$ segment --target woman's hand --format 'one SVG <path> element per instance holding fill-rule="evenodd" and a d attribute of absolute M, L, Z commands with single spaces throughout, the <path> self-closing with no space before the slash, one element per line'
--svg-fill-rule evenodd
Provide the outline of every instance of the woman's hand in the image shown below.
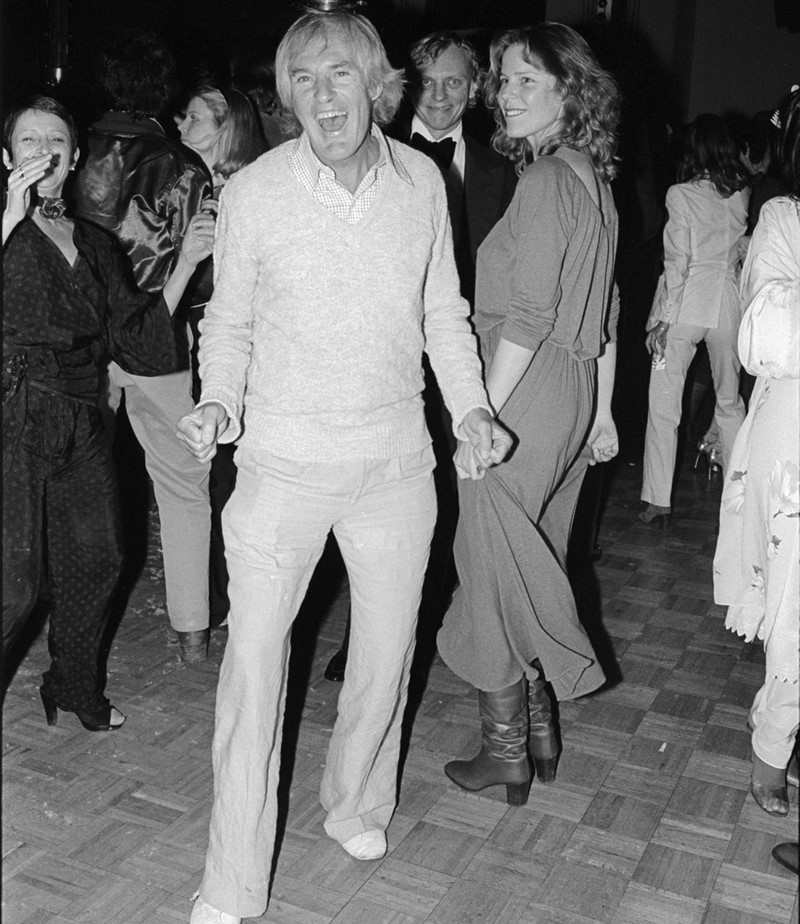
<path fill-rule="evenodd" d="M 459 441 L 454 460 L 458 477 L 479 480 L 484 477 L 486 468 L 499 464 L 505 457 L 513 444 L 512 436 L 483 408 L 474 408 L 467 413 L 462 421 L 460 430 L 467 439 Z"/>
<path fill-rule="evenodd" d="M 590 465 L 609 461 L 617 455 L 619 450 L 618 436 L 615 424 L 611 416 L 598 416 L 593 425 L 587 441 L 592 457 L 589 461 Z"/>
<path fill-rule="evenodd" d="M 207 207 L 205 201 L 199 211 L 190 222 L 184 237 L 178 260 L 163 289 L 164 298 L 170 313 L 174 313 L 197 266 L 200 262 L 211 255 L 213 251 L 215 222 L 215 212 Z"/>
<path fill-rule="evenodd" d="M 458 479 L 463 479 L 481 480 L 485 475 L 486 466 L 473 445 L 469 441 L 458 440 L 457 447 L 453 459 Z"/>
<path fill-rule="evenodd" d="M 206 208 L 205 203 L 191 221 L 183 240 L 180 257 L 191 266 L 195 267 L 203 260 L 212 254 L 213 250 L 215 225 L 216 218 L 215 213 L 212 209 Z"/>
<path fill-rule="evenodd" d="M 31 188 L 43 178 L 50 167 L 54 156 L 51 152 L 34 156 L 24 161 L 20 165 L 13 168 L 9 174 L 8 181 L 6 204 L 3 217 L 3 235 L 5 240 L 6 234 L 12 230 L 25 216 L 30 206 L 31 198 Z"/>
<path fill-rule="evenodd" d="M 660 321 L 653 329 L 648 332 L 645 341 L 648 352 L 660 358 L 664 356 L 666 347 L 667 335 L 670 326 L 668 322 L 664 321 Z"/>

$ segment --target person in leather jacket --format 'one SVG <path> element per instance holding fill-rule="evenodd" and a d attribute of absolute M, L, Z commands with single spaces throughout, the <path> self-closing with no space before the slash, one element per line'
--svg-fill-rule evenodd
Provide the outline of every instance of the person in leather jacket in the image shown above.
<path fill-rule="evenodd" d="M 172 55 L 155 34 L 131 31 L 101 54 L 98 79 L 111 101 L 111 108 L 88 132 L 88 158 L 77 176 L 75 214 L 115 234 L 130 259 L 136 284 L 146 292 L 162 289 L 177 259 L 187 227 L 212 191 L 207 169 L 187 149 L 168 138 L 157 119 L 171 98 L 177 72 Z M 179 641 L 184 662 L 206 660 L 209 619 L 208 588 L 210 513 L 208 488 L 209 466 L 189 457 L 176 439 L 176 422 L 193 408 L 188 350 L 178 373 L 150 378 L 129 374 L 112 362 L 109 368 L 109 407 L 116 411 L 124 390 L 126 409 L 133 430 L 144 451 L 147 469 L 152 479 L 159 512 L 169 621 L 168 641 Z M 187 321 L 179 313 L 176 319 L 177 340 Z"/>

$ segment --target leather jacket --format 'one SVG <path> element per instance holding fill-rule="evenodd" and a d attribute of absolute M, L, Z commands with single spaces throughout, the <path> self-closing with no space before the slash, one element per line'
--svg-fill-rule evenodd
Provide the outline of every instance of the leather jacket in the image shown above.
<path fill-rule="evenodd" d="M 112 111 L 107 113 L 89 130 L 88 157 L 78 174 L 75 195 L 75 214 L 111 232 L 119 241 L 131 260 L 136 284 L 145 291 L 156 291 L 162 289 L 171 271 L 189 222 L 198 210 L 202 201 L 212 194 L 211 181 L 205 166 L 187 149 L 169 139 L 155 119 L 135 120 L 126 114 Z"/>

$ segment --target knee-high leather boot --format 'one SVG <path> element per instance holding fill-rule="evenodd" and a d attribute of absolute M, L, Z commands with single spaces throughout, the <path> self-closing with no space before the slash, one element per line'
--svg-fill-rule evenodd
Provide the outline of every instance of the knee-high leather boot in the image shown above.
<path fill-rule="evenodd" d="M 552 717 L 552 704 L 547 690 L 540 663 L 536 660 L 532 663 L 539 673 L 538 679 L 528 683 L 529 732 L 528 730 L 528 749 L 534 764 L 537 779 L 544 784 L 554 780 L 558 755 L 558 743 Z"/>
<path fill-rule="evenodd" d="M 527 802 L 532 776 L 527 749 L 528 721 L 528 707 L 526 693 L 526 679 L 523 675 L 518 682 L 498 692 L 479 691 L 479 707 L 482 723 L 482 746 L 477 756 L 470 761 L 451 761 L 444 768 L 447 776 L 458 785 L 470 791 L 477 791 L 493 785 L 506 785 L 506 800 L 508 805 L 523 805 Z"/>

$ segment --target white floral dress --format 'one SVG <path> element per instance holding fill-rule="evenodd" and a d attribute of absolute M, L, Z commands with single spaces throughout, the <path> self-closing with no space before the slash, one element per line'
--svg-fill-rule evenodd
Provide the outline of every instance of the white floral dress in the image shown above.
<path fill-rule="evenodd" d="M 783 197 L 768 201 L 762 209 L 742 274 L 741 291 L 746 310 L 740 329 L 738 345 L 742 364 L 757 378 L 746 419 L 737 436 L 724 484 L 720 515 L 720 532 L 714 562 L 714 601 L 729 607 L 725 625 L 748 640 L 762 638 L 767 654 L 767 677 L 798 683 L 800 607 L 800 201 Z"/>

